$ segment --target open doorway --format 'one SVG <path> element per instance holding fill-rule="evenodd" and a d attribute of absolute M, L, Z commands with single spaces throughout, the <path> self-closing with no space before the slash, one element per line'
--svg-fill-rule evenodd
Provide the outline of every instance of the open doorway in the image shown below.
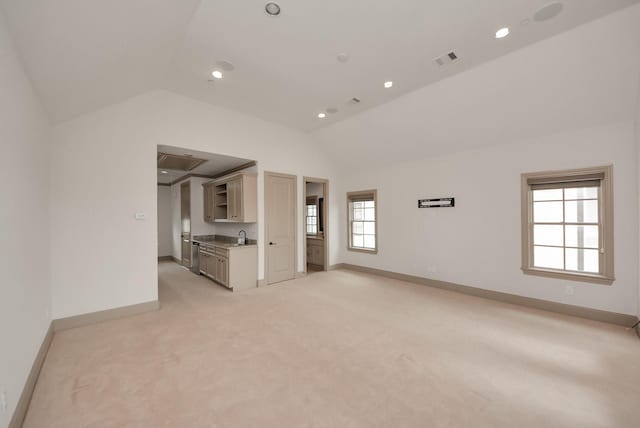
<path fill-rule="evenodd" d="M 168 146 L 158 146 L 157 153 L 158 215 L 158 261 L 172 260 L 195 275 L 187 279 L 202 277 L 211 280 L 200 283 L 213 286 L 221 286 L 233 291 L 256 287 L 258 267 L 257 244 L 258 229 L 257 218 L 257 163 L 253 160 Z"/>
<path fill-rule="evenodd" d="M 329 261 L 328 246 L 328 193 L 329 181 L 325 179 L 304 177 L 304 184 L 303 199 L 304 203 L 303 216 L 303 223 L 305 226 L 306 237 L 305 242 L 305 269 L 308 274 L 315 272 L 328 270 Z"/>

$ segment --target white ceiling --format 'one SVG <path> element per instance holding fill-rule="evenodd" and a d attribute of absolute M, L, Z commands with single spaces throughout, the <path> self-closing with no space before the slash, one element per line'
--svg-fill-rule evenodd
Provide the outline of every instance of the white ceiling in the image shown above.
<path fill-rule="evenodd" d="M 251 162 L 251 160 L 239 158 L 223 155 L 197 151 L 170 146 L 158 145 L 158 152 L 179 155 L 188 155 L 202 159 L 207 159 L 207 161 L 188 172 L 158 168 L 157 173 L 158 183 L 168 184 L 188 174 L 195 174 L 211 176 L 215 176 L 229 170 Z M 164 174 L 162 171 L 168 171 Z"/>
<path fill-rule="evenodd" d="M 350 170 L 366 169 L 372 171 L 383 165 L 502 144 L 530 141 L 549 135 L 634 120 L 638 106 L 640 73 L 640 5 L 603 18 L 530 46 L 418 90 L 356 116 L 315 131 L 313 135 L 318 145 L 328 152 L 332 159 Z M 603 154 L 607 149 L 607 141 L 602 141 Z"/>
<path fill-rule="evenodd" d="M 564 10 L 558 17 L 543 23 L 520 24 L 550 0 L 449 0 L 431 1 L 279 0 L 283 13 L 276 18 L 264 13 L 265 0 L 50 0 L 0 0 L 29 75 L 54 121 L 62 121 L 155 88 L 163 88 L 214 104 L 244 112 L 302 130 L 312 130 L 341 120 L 404 94 L 631 4 L 640 0 L 564 0 Z M 236 67 L 222 81 L 209 82 L 211 70 L 219 60 L 231 61 Z M 443 67 L 436 66 L 432 59 L 453 49 L 461 57 L 456 63 Z M 507 39 L 495 40 L 494 32 L 505 24 L 513 29 Z M 329 106 L 340 111 L 320 121 L 315 115 Z M 344 64 L 335 58 L 341 51 L 350 54 L 350 61 Z M 393 89 L 384 90 L 384 80 L 394 80 Z M 363 102 L 356 107 L 347 102 L 354 96 Z"/>

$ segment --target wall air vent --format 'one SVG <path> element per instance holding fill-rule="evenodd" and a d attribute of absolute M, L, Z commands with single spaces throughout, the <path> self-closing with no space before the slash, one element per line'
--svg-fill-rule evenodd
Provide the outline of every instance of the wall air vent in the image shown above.
<path fill-rule="evenodd" d="M 453 51 L 451 51 L 434 59 L 434 62 L 440 66 L 444 66 L 445 65 L 453 62 L 459 59 L 458 55 Z"/>
<path fill-rule="evenodd" d="M 204 159 L 201 159 L 190 156 L 170 154 L 158 152 L 157 157 L 157 167 L 161 169 L 167 170 L 190 171 L 208 160 Z"/>

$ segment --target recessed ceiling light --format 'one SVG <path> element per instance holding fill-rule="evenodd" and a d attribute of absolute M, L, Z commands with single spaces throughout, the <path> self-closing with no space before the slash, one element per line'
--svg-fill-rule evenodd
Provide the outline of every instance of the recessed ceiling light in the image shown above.
<path fill-rule="evenodd" d="M 384 88 L 388 88 L 387 89 L 392 87 L 393 86 L 393 82 L 391 81 L 386 81 L 384 84 Z"/>
<path fill-rule="evenodd" d="M 326 114 L 321 112 L 321 114 L 320 112 L 317 116 L 322 119 L 326 117 Z"/>
<path fill-rule="evenodd" d="M 276 16 L 280 14 L 281 10 L 280 6 L 277 3 L 273 2 L 270 2 L 266 3 L 265 8 L 266 13 L 272 16 Z"/>
<path fill-rule="evenodd" d="M 168 174 L 168 171 L 162 170 L 161 173 L 164 174 Z"/>
<path fill-rule="evenodd" d="M 211 74 L 214 78 L 218 79 L 222 79 L 223 78 L 223 74 L 222 71 L 218 70 L 213 70 Z"/>
<path fill-rule="evenodd" d="M 507 27 L 505 27 L 498 30 L 495 35 L 496 38 L 499 39 L 503 38 L 509 35 L 509 28 Z"/>

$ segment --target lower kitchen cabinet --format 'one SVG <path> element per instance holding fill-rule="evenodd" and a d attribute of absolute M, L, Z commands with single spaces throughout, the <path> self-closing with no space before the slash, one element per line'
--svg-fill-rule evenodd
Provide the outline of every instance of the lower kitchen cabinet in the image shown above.
<path fill-rule="evenodd" d="M 324 246 L 324 240 L 315 238 L 307 238 L 307 263 L 319 266 L 324 266 L 324 258 L 325 253 Z"/>
<path fill-rule="evenodd" d="M 212 245 L 200 246 L 200 273 L 222 285 L 235 291 L 244 289 L 255 288 L 257 285 L 257 246 L 249 246 L 225 247 Z"/>

